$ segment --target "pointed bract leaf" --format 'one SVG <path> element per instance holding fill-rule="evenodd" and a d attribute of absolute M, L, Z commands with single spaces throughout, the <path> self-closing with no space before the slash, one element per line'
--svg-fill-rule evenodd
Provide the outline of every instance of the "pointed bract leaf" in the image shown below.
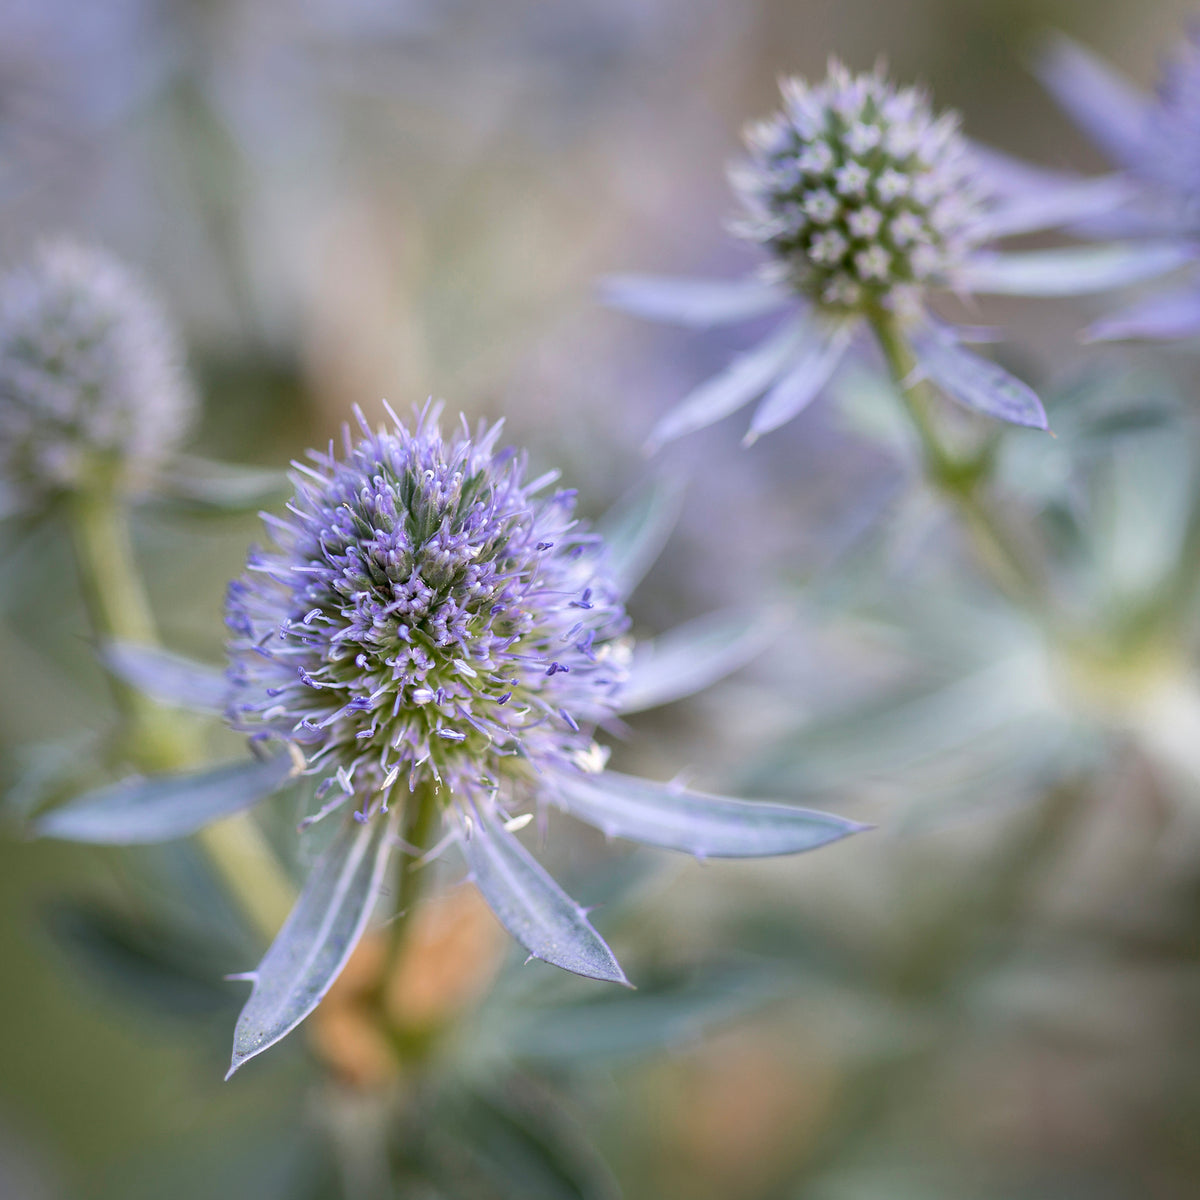
<path fill-rule="evenodd" d="M 1060 104 L 1097 145 L 1122 166 L 1135 168 L 1141 164 L 1149 103 L 1145 96 L 1103 61 L 1069 38 L 1059 35 L 1047 45 L 1038 62 L 1038 75 Z"/>
<path fill-rule="evenodd" d="M 750 319 L 774 311 L 794 299 L 794 294 L 782 286 L 751 279 L 725 282 L 645 276 L 610 276 L 600 281 L 600 299 L 605 305 L 644 318 L 698 328 L 706 328 Z"/>
<path fill-rule="evenodd" d="M 391 820 L 378 816 L 364 823 L 350 818 L 312 870 L 292 911 L 254 973 L 253 991 L 237 1020 L 229 1078 L 242 1064 L 276 1044 L 316 1008 L 340 973 L 360 939 L 373 913 L 386 873 L 394 831 L 394 814 Z"/>
<path fill-rule="evenodd" d="M 1098 321 L 1087 330 L 1087 339 L 1093 341 L 1129 339 L 1165 340 L 1193 337 L 1200 333 L 1200 284 L 1194 283 L 1191 287 L 1177 290 L 1150 298 Z"/>
<path fill-rule="evenodd" d="M 1145 243 L 1123 243 L 1004 254 L 980 254 L 955 270 L 952 282 L 956 289 L 975 293 L 1050 297 L 1087 294 L 1121 287 L 1167 273 L 1194 259 L 1195 252 L 1180 242 L 1149 242 Z"/>
<path fill-rule="evenodd" d="M 806 337 L 807 324 L 790 321 L 756 347 L 734 359 L 730 366 L 692 391 L 681 403 L 666 414 L 653 429 L 649 442 L 652 448 L 715 423 L 762 395 L 788 368 Z"/>
<path fill-rule="evenodd" d="M 957 402 L 979 413 L 1015 424 L 1041 429 L 1047 429 L 1047 419 L 1040 401 L 1032 389 L 996 364 L 956 345 L 938 333 L 928 332 L 913 338 L 913 348 L 920 372 Z"/>
<path fill-rule="evenodd" d="M 592 773 L 560 771 L 548 781 L 549 795 L 570 813 L 610 835 L 707 858 L 763 857 L 803 852 L 831 843 L 869 827 L 831 814 L 774 803 L 730 799 L 607 771 Z"/>
<path fill-rule="evenodd" d="M 682 509 L 684 487 L 682 481 L 674 476 L 660 475 L 641 484 L 615 505 L 597 524 L 597 531 L 605 542 L 609 572 L 623 595 L 629 595 L 657 559 L 675 527 Z"/>
<path fill-rule="evenodd" d="M 106 667 L 119 678 L 159 702 L 201 712 L 219 713 L 224 709 L 230 688 L 223 672 L 216 668 L 164 650 L 159 647 L 128 642 L 112 642 L 101 648 L 100 657 Z"/>
<path fill-rule="evenodd" d="M 619 711 L 623 714 L 638 712 L 674 701 L 699 691 L 743 666 L 765 650 L 778 632 L 782 623 L 778 613 L 764 611 L 735 610 L 711 614 L 688 623 L 653 640 L 638 642 L 631 665 L 629 678 L 620 696 Z"/>
<path fill-rule="evenodd" d="M 180 508 L 201 513 L 209 512 L 219 514 L 254 513 L 277 502 L 287 495 L 290 489 L 286 473 L 240 464 L 222 463 L 189 456 L 179 456 L 171 461 L 169 471 L 156 483 L 156 497 Z"/>
<path fill-rule="evenodd" d="M 582 908 L 574 902 L 503 825 L 484 815 L 460 840 L 473 880 L 503 926 L 534 957 L 582 976 L 626 985 L 628 981 L 611 950 L 587 920 Z"/>
<path fill-rule="evenodd" d="M 1100 179 L 1067 180 L 1057 184 L 1032 188 L 1024 194 L 1013 196 L 982 218 L 979 228 L 981 238 L 990 239 L 1048 229 L 1108 214 L 1133 196 L 1133 186 L 1121 176 L 1108 176 Z"/>
<path fill-rule="evenodd" d="M 82 796 L 45 814 L 34 825 L 35 834 L 49 838 L 97 844 L 145 844 L 162 842 L 188 836 L 210 823 L 250 807 L 279 789 L 293 768 L 287 755 L 266 760 L 238 762 L 193 772 L 133 778 Z"/>
<path fill-rule="evenodd" d="M 828 382 L 842 360 L 850 340 L 852 330 L 845 326 L 819 330 L 814 324 L 811 339 L 802 347 L 796 360 L 785 375 L 774 384 L 756 409 L 744 443 L 750 444 L 760 436 L 781 426 L 796 416 L 812 402 Z"/>

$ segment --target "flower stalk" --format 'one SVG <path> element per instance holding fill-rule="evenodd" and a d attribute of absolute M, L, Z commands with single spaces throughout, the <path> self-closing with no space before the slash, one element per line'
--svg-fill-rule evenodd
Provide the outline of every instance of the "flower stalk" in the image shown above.
<path fill-rule="evenodd" d="M 114 487 L 99 479 L 91 485 L 69 495 L 67 511 L 83 594 L 94 632 L 100 640 L 155 645 L 158 640 L 155 625 L 136 567 L 127 525 Z M 275 935 L 291 907 L 295 893 L 253 819 L 244 813 L 210 825 L 197 835 L 211 863 L 257 932 L 268 940 Z M 196 736 L 176 716 L 127 683 L 110 675 L 110 681 L 123 721 L 121 752 L 132 764 L 142 771 L 175 770 L 196 764 L 200 757 Z"/>
<path fill-rule="evenodd" d="M 978 559 L 1004 594 L 1023 608 L 1037 610 L 1042 607 L 1043 585 L 1038 571 L 1009 530 L 1000 522 L 982 494 L 990 473 L 987 455 L 957 453 L 945 440 L 938 429 L 931 410 L 932 390 L 923 380 L 914 380 L 918 363 L 893 315 L 879 312 L 871 317 L 871 324 L 920 443 L 927 481 L 954 505 L 966 529 Z"/>

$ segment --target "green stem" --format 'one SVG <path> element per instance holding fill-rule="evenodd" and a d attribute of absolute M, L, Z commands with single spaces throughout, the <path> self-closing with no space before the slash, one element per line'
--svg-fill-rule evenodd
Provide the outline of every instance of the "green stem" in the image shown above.
<path fill-rule="evenodd" d="M 119 500 L 111 487 L 100 484 L 74 494 L 68 502 L 68 516 L 78 565 L 81 587 L 94 633 L 103 644 L 114 640 L 154 646 L 158 640 L 154 621 L 137 572 L 131 541 Z M 293 889 L 249 814 L 239 814 L 210 826 L 198 836 L 215 869 L 257 930 L 268 940 L 274 936 L 292 903 Z M 123 755 L 138 769 L 150 772 L 181 769 L 196 763 L 200 757 L 197 737 L 178 717 L 123 681 L 110 675 L 110 682 L 123 720 Z"/>
<path fill-rule="evenodd" d="M 1043 589 L 1039 575 L 1009 531 L 998 519 L 982 494 L 987 472 L 987 460 L 976 455 L 965 457 L 957 454 L 941 435 L 931 412 L 933 396 L 926 383 L 910 383 L 916 364 L 909 346 L 891 315 L 878 315 L 871 321 L 892 376 L 900 392 L 921 445 L 928 481 L 957 508 L 979 559 L 1006 596 L 1026 608 L 1041 609 Z"/>
<path fill-rule="evenodd" d="M 401 837 L 405 844 L 405 860 L 401 867 L 396 902 L 397 914 L 390 924 L 388 952 L 382 978 L 386 982 L 392 973 L 404 948 L 411 918 L 423 887 L 425 872 L 418 860 L 429 848 L 440 811 L 437 789 L 431 782 L 424 782 L 406 800 L 401 825 Z"/>

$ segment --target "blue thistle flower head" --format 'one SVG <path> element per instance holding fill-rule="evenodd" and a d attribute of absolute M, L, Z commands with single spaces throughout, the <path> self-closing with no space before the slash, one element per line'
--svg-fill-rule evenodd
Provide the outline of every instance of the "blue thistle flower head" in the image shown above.
<path fill-rule="evenodd" d="M 772 259 L 748 279 L 724 282 L 615 275 L 604 282 L 606 302 L 636 315 L 703 329 L 778 313 L 785 314 L 776 331 L 693 390 L 656 422 L 648 441 L 652 448 L 723 419 L 748 404 L 758 401 L 744 440 L 747 445 L 796 417 L 825 390 L 856 341 L 877 340 L 884 325 L 905 341 L 921 374 L 953 400 L 987 417 L 1045 430 L 1047 416 L 1033 389 L 965 346 L 979 334 L 947 323 L 929 308 L 932 293 L 1058 296 L 1108 290 L 1173 270 L 1190 254 L 1173 245 L 1107 245 L 1010 252 L 994 248 L 1000 239 L 1110 214 L 1128 198 L 1125 182 L 1111 179 L 1086 180 L 1026 166 L 966 141 L 955 113 L 935 113 L 921 90 L 890 85 L 880 68 L 856 76 L 834 59 L 823 82 L 784 79 L 782 110 L 746 133 L 750 157 L 731 168 L 731 181 L 745 208 L 733 231 L 765 248 Z"/>
<path fill-rule="evenodd" d="M 501 424 L 441 434 L 438 407 L 425 407 L 410 428 L 392 414 L 392 424 L 373 431 L 360 413 L 361 437 L 344 434 L 344 453 L 312 453 L 310 465 L 296 464 L 294 496 L 286 519 L 269 518 L 276 548 L 252 554 L 245 574 L 229 587 L 226 621 L 231 632 L 229 720 L 255 738 L 277 738 L 299 747 L 330 797 L 322 813 L 355 798 L 361 820 L 386 809 L 393 791 L 430 783 L 447 798 L 482 803 L 593 753 L 593 729 L 614 713 L 628 658 L 625 612 L 596 537 L 575 522 L 575 492 L 553 488 L 556 472 L 527 481 L 525 456 L 497 446 Z"/>
<path fill-rule="evenodd" d="M 190 423 L 196 402 L 184 370 L 182 346 L 159 304 L 138 279 L 117 260 L 99 250 L 61 241 L 40 246 L 30 261 L 0 278 L 0 483 L 19 507 L 30 507 L 103 476 L 127 492 L 144 488 L 176 447 Z"/>
<path fill-rule="evenodd" d="M 825 80 L 813 86 L 796 77 L 782 81 L 783 111 L 748 129 L 749 161 L 732 168 L 731 180 L 747 211 L 734 231 L 767 247 L 777 259 L 785 280 L 815 303 L 834 310 L 857 311 L 874 306 L 892 308 L 905 292 L 948 275 L 987 237 L 983 222 L 987 197 L 954 113 L 934 114 L 920 90 L 890 86 L 881 69 L 855 75 L 834 59 Z"/>

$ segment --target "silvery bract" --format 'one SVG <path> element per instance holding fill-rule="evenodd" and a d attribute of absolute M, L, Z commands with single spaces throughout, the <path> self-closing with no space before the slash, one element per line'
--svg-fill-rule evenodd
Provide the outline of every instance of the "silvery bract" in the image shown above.
<path fill-rule="evenodd" d="M 610 772 L 595 732 L 624 712 L 665 702 L 707 684 L 761 649 L 767 624 L 745 617 L 700 622 L 635 655 L 627 632 L 623 586 L 644 556 L 635 543 L 610 549 L 574 518 L 575 493 L 555 487 L 555 472 L 527 481 L 524 456 L 497 446 L 500 425 L 442 435 L 434 408 L 424 409 L 411 429 L 399 421 L 346 438 L 342 454 L 316 453 L 292 475 L 296 490 L 285 518 L 268 518 L 276 547 L 254 554 L 229 591 L 230 665 L 226 677 L 144 647 L 111 647 L 108 665 L 157 696 L 209 709 L 221 702 L 233 727 L 248 733 L 266 761 L 119 785 L 82 798 L 42 819 L 45 835 L 89 841 L 147 841 L 183 835 L 277 790 L 289 770 L 318 778 L 318 808 L 304 824 L 339 813 L 343 829 L 314 869 L 291 917 L 261 964 L 235 1038 L 234 1067 L 274 1043 L 309 1013 L 340 971 L 377 903 L 404 808 L 431 794 L 476 883 L 501 921 L 533 956 L 596 979 L 626 982 L 617 960 L 587 919 L 515 837 L 514 813 L 531 801 L 556 805 L 612 835 L 709 858 L 798 853 L 860 830 L 856 823 L 810 810 L 711 796 Z M 659 520 L 648 514 L 622 524 L 658 539 Z"/>
<path fill-rule="evenodd" d="M 176 447 L 193 415 L 194 397 L 183 369 L 183 353 L 175 332 L 155 300 L 128 270 L 104 252 L 58 241 L 40 247 L 29 262 L 0 278 L 0 483 L 7 506 L 24 510 L 101 479 L 129 492 L 143 489 Z"/>
<path fill-rule="evenodd" d="M 1200 252 L 1200 32 L 1198 28 L 1178 49 L 1153 96 L 1147 96 L 1082 47 L 1062 37 L 1049 47 L 1041 62 L 1041 77 L 1069 114 L 1124 173 L 1132 188 L 1130 199 L 1106 219 L 1086 223 L 1082 230 L 1104 236 L 1134 237 L 1174 247 L 1184 260 L 1194 260 Z M 1089 332 L 1094 339 L 1142 338 L 1167 340 L 1200 334 L 1200 280 L 1193 271 L 1184 282 L 1099 321 Z"/>
<path fill-rule="evenodd" d="M 931 288 L 967 293 L 1058 295 L 1109 288 L 1164 271 L 1181 260 L 1175 247 L 1137 245 L 1093 247 L 1003 255 L 988 249 L 993 240 L 1110 210 L 1126 197 L 1123 185 L 1113 180 L 1085 181 L 1033 170 L 973 146 L 962 137 L 955 114 L 935 115 L 922 92 L 890 86 L 880 69 L 856 76 L 834 60 L 824 82 L 783 81 L 783 111 L 747 130 L 748 158 L 730 171 L 744 210 L 733 229 L 768 250 L 772 260 L 755 279 L 723 284 L 631 277 L 609 278 L 604 289 L 607 302 L 641 316 L 701 327 L 742 320 L 787 308 L 792 315 L 767 339 L 696 390 L 658 422 L 650 438 L 656 445 L 704 427 L 761 397 L 747 436 L 748 442 L 795 417 L 828 384 L 861 327 L 881 319 L 897 321 L 911 343 L 919 369 L 949 395 L 977 412 L 1042 429 L 1047 422 L 1038 398 L 1023 384 L 961 346 L 967 335 L 928 316 L 924 299 Z"/>

